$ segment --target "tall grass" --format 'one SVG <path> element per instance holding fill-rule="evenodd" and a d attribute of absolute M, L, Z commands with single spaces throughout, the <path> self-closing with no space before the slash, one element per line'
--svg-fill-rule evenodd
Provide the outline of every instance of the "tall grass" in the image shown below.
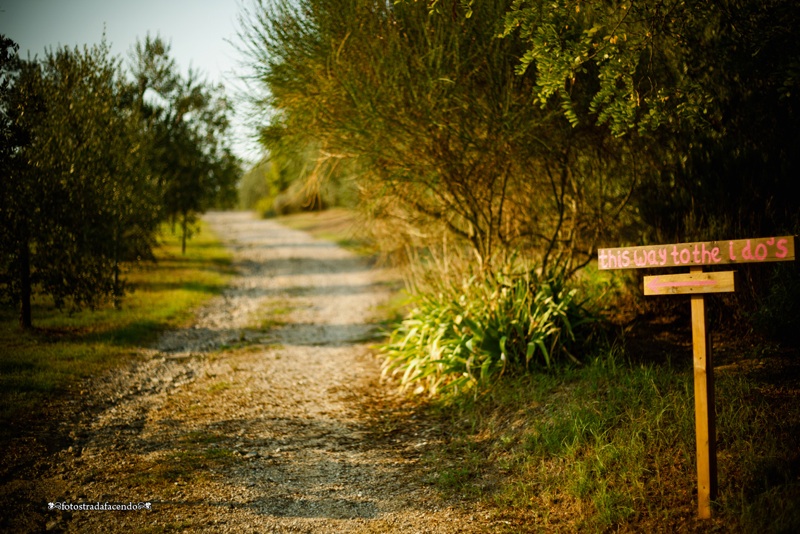
<path fill-rule="evenodd" d="M 376 254 L 377 249 L 366 227 L 355 211 L 343 208 L 333 208 L 320 211 L 309 211 L 277 217 L 276 221 L 287 227 L 306 232 L 316 238 L 333 242 L 344 248 L 361 256 L 372 256 Z"/>
<path fill-rule="evenodd" d="M 382 350 L 387 356 L 383 374 L 399 377 L 405 387 L 414 386 L 418 393 L 427 392 L 432 395 L 445 391 L 457 392 L 487 383 L 507 373 L 518 374 L 536 368 L 551 368 L 554 364 L 566 360 L 578 362 L 575 351 L 590 333 L 594 317 L 578 298 L 577 289 L 571 288 L 559 277 L 541 278 L 528 274 L 516 276 L 494 275 L 470 278 L 459 285 L 444 279 L 436 291 L 420 292 L 411 297 L 411 310 L 406 317 L 393 331 Z"/>

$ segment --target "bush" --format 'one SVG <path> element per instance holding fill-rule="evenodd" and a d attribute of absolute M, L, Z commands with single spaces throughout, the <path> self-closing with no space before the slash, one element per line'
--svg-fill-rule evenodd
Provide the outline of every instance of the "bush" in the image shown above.
<path fill-rule="evenodd" d="M 248 210 L 255 209 L 260 212 L 263 207 L 259 207 L 263 200 L 270 196 L 272 188 L 269 182 L 269 176 L 271 165 L 269 161 L 261 161 L 243 175 L 238 187 L 239 200 L 239 204 L 242 209 Z"/>
<path fill-rule="evenodd" d="M 590 334 L 596 321 L 594 316 L 577 298 L 577 289 L 568 289 L 563 278 L 553 277 L 542 279 L 528 275 L 514 277 L 494 276 L 481 279 L 471 278 L 460 286 L 444 284 L 439 292 L 420 293 L 412 297 L 412 310 L 393 332 L 383 350 L 387 357 L 384 367 L 384 375 L 399 376 L 404 387 L 416 384 L 415 392 L 433 395 L 442 390 L 458 391 L 486 383 L 506 373 L 522 373 L 536 368 L 549 369 L 559 363 L 567 361 L 580 362 L 574 353 Z"/>
<path fill-rule="evenodd" d="M 766 284 L 766 296 L 757 303 L 756 309 L 751 316 L 751 321 L 757 332 L 770 338 L 784 342 L 788 344 L 792 343 L 800 326 L 800 271 L 794 261 L 774 266 Z"/>

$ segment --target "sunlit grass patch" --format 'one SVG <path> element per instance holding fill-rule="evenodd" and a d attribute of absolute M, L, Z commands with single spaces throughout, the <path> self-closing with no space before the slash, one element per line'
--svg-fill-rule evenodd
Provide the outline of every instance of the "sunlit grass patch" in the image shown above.
<path fill-rule="evenodd" d="M 252 319 L 253 325 L 251 328 L 262 332 L 266 332 L 286 324 L 287 316 L 297 308 L 284 299 L 270 299 L 261 305 L 254 317 Z"/>

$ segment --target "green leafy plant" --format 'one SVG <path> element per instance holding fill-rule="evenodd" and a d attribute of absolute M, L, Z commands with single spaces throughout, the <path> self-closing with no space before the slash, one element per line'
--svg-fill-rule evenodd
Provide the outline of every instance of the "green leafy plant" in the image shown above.
<path fill-rule="evenodd" d="M 473 277 L 461 284 L 442 287 L 440 291 L 420 293 L 413 297 L 413 309 L 391 334 L 383 349 L 387 357 L 384 367 L 384 375 L 398 376 L 403 386 L 416 385 L 416 393 L 428 392 L 431 396 L 442 390 L 459 391 L 487 382 L 506 373 L 522 373 L 537 367 L 550 369 L 557 363 L 566 361 L 579 362 L 573 351 L 590 332 L 590 325 L 596 322 L 587 307 L 577 299 L 577 289 L 567 287 L 563 278 L 556 276 L 539 278 L 528 274 L 523 276 L 488 276 L 481 279 Z"/>

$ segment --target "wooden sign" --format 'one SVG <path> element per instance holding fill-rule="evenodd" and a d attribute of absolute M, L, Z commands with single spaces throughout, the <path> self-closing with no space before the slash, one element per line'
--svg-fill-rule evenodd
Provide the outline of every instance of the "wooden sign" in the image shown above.
<path fill-rule="evenodd" d="M 689 294 L 735 292 L 735 271 L 725 271 L 723 272 L 703 272 L 671 275 L 649 276 L 644 276 L 644 296 L 654 295 Z"/>
<path fill-rule="evenodd" d="M 690 273 L 644 277 L 644 294 L 652 295 L 689 294 L 691 300 L 694 376 L 698 499 L 698 517 L 711 518 L 712 505 L 717 493 L 717 468 L 714 384 L 710 331 L 706 327 L 705 293 L 735 291 L 735 272 L 703 272 L 703 266 L 739 263 L 754 263 L 778 261 L 790 261 L 795 259 L 794 236 L 766 238 L 603 249 L 598 250 L 598 266 L 600 270 L 673 267 L 684 266 L 689 268 Z"/>
<path fill-rule="evenodd" d="M 598 268 L 602 270 L 612 269 L 657 268 L 683 266 L 687 267 L 739 263 L 753 263 L 779 261 L 790 261 L 795 259 L 794 236 L 766 238 L 724 241 L 717 241 L 677 244 L 598 249 Z"/>

